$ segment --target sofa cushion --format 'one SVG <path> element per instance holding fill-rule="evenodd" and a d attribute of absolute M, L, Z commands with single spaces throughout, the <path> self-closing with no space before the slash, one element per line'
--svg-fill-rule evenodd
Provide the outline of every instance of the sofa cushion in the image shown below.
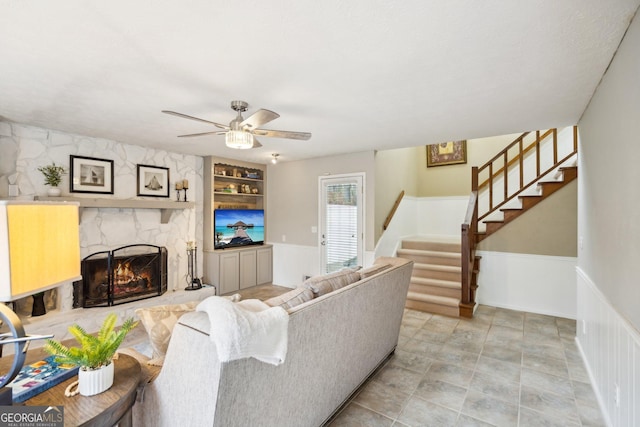
<path fill-rule="evenodd" d="M 325 294 L 341 288 L 360 280 L 361 278 L 359 271 L 356 269 L 345 269 L 330 274 L 313 277 L 305 281 L 302 285 L 302 287 L 306 287 L 312 291 L 315 297 L 321 296 Z"/>
<path fill-rule="evenodd" d="M 146 363 L 155 366 L 162 366 L 169 343 L 173 329 L 179 318 L 183 315 L 189 312 L 193 312 L 200 301 L 187 302 L 187 303 L 168 305 L 155 306 L 136 309 L 135 312 L 139 318 L 148 334 L 151 347 L 153 351 L 152 358 Z M 223 297 L 237 303 L 241 299 L 241 294 L 236 294 L 229 296 Z"/>
<path fill-rule="evenodd" d="M 391 264 L 385 263 L 387 264 L 375 264 L 367 268 L 360 270 L 360 274 L 362 279 L 372 276 L 386 270 L 387 269 L 391 267 Z"/>
<path fill-rule="evenodd" d="M 149 340 L 153 351 L 152 359 L 147 362 L 152 365 L 161 365 L 167 350 L 173 329 L 179 317 L 188 312 L 194 311 L 199 301 L 187 302 L 189 303 L 156 306 L 136 309 L 135 312 L 140 319 L 149 336 Z"/>
<path fill-rule="evenodd" d="M 285 309 L 291 308 L 308 301 L 312 300 L 314 297 L 312 290 L 306 287 L 301 286 L 276 297 L 273 297 L 263 302 L 272 307 L 279 306 Z"/>

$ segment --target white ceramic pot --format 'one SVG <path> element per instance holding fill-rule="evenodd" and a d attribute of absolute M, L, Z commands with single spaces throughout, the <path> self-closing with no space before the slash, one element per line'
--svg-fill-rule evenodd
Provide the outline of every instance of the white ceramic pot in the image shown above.
<path fill-rule="evenodd" d="M 60 188 L 56 187 L 50 187 L 47 191 L 48 196 L 53 197 L 57 197 L 61 195 L 61 191 Z"/>
<path fill-rule="evenodd" d="M 90 396 L 101 393 L 107 390 L 112 386 L 114 377 L 114 364 L 112 361 L 110 364 L 101 368 L 93 370 L 83 370 L 81 367 L 78 372 L 78 382 L 79 380 L 78 389 L 80 394 L 84 396 Z"/>

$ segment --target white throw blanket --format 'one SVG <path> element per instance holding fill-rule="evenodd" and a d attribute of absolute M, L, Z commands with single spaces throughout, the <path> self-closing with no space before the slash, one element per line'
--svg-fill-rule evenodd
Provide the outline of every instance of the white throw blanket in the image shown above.
<path fill-rule="evenodd" d="M 196 311 L 207 312 L 211 324 L 210 338 L 216 344 L 219 360 L 223 362 L 244 358 L 253 357 L 263 362 L 278 365 L 284 362 L 287 350 L 288 314 L 282 307 L 271 307 L 257 299 L 249 299 L 238 302 L 234 302 L 222 297 L 212 296 L 205 299 L 196 307 Z"/>

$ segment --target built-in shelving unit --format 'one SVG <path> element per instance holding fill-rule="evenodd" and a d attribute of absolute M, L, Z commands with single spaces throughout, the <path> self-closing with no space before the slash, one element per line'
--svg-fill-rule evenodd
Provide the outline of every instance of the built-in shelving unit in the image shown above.
<path fill-rule="evenodd" d="M 80 205 L 80 219 L 82 215 L 83 208 L 118 208 L 141 209 L 160 209 L 161 213 L 161 223 L 164 224 L 168 223 L 174 210 L 192 209 L 196 206 L 194 202 L 181 202 L 166 200 L 149 200 L 127 199 L 99 198 L 69 197 L 65 196 L 57 197 L 35 196 L 34 200 L 43 201 L 66 202 L 78 202 Z"/>
<path fill-rule="evenodd" d="M 215 233 L 213 219 L 213 210 L 218 209 L 265 209 L 266 169 L 265 165 L 217 157 L 205 157 L 204 164 L 204 250 L 213 250 Z"/>
<path fill-rule="evenodd" d="M 214 172 L 212 181 L 213 195 L 215 202 L 214 208 L 223 208 L 227 207 L 234 208 L 238 207 L 247 208 L 261 208 L 264 194 L 263 177 L 264 173 L 261 169 L 254 167 L 249 168 L 244 166 L 219 162 L 213 164 Z"/>
<path fill-rule="evenodd" d="M 215 157 L 204 157 L 204 211 L 203 215 L 204 235 L 204 279 L 219 288 L 221 294 L 233 292 L 261 284 L 271 283 L 273 274 L 273 255 L 272 246 L 267 244 L 214 250 L 215 227 L 213 218 L 215 209 L 266 209 L 266 165 Z"/>

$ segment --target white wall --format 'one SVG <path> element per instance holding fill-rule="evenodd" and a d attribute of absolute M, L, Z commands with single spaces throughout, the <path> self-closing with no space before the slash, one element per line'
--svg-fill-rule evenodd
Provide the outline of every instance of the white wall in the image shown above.
<path fill-rule="evenodd" d="M 549 256 L 483 251 L 477 251 L 476 255 L 481 256 L 476 301 L 480 304 L 510 309 L 574 319 L 576 318 L 576 283 L 575 274 L 576 258 L 570 257 Z"/>
<path fill-rule="evenodd" d="M 313 227 L 318 227 L 319 221 L 318 216 L 319 212 L 318 177 L 323 176 L 363 173 L 365 186 L 365 250 L 372 251 L 374 244 L 374 191 L 376 183 L 375 175 L 374 152 L 366 152 L 288 162 L 284 161 L 275 165 L 267 164 L 267 201 L 268 211 L 266 229 L 268 244 L 284 243 L 305 246 L 318 246 L 318 233 L 313 231 Z"/>
<path fill-rule="evenodd" d="M 364 173 L 365 194 L 364 201 L 365 222 L 364 226 L 365 242 L 365 265 L 370 264 L 374 246 L 374 207 L 375 199 L 374 190 L 376 185 L 374 155 L 372 151 L 344 155 L 311 159 L 299 161 L 285 162 L 267 166 L 267 198 L 268 214 L 266 218 L 266 234 L 267 243 L 272 244 L 274 249 L 273 264 L 274 277 L 273 282 L 278 285 L 294 287 L 301 283 L 303 275 L 313 276 L 320 273 L 320 259 L 318 234 L 319 222 L 319 212 L 318 177 L 325 176 L 359 173 Z"/>
<path fill-rule="evenodd" d="M 638 338 L 640 326 L 640 290 L 637 267 L 640 256 L 640 223 L 637 218 L 640 207 L 640 192 L 637 188 L 640 178 L 639 158 L 640 112 L 640 19 L 635 16 L 607 71 L 579 122 L 580 131 L 578 193 L 578 333 L 577 341 L 583 352 L 586 363 L 609 425 L 618 426 L 640 426 L 640 359 L 638 355 Z M 617 387 L 620 387 L 620 399 L 614 399 Z"/>
<path fill-rule="evenodd" d="M 374 253 L 374 257 L 387 256 L 394 256 L 399 245 L 401 239 L 413 236 L 431 236 L 435 237 L 444 236 L 455 239 L 460 237 L 461 227 L 468 204 L 468 197 L 463 196 L 443 197 L 415 197 L 405 196 L 399 206 L 390 224 L 379 240 Z"/>
<path fill-rule="evenodd" d="M 637 162 L 640 157 L 640 145 L 638 141 L 640 134 L 640 85 L 637 80 L 640 75 L 640 18 L 636 18 L 629 29 L 616 55 L 593 97 L 580 122 L 580 143 L 578 211 L 578 235 L 583 243 L 579 251 L 579 266 L 596 285 L 623 317 L 628 318 L 636 329 L 640 329 L 640 288 L 635 267 L 640 259 L 640 224 L 637 219 L 640 206 L 640 192 L 636 189 L 640 180 L 640 169 Z"/>

